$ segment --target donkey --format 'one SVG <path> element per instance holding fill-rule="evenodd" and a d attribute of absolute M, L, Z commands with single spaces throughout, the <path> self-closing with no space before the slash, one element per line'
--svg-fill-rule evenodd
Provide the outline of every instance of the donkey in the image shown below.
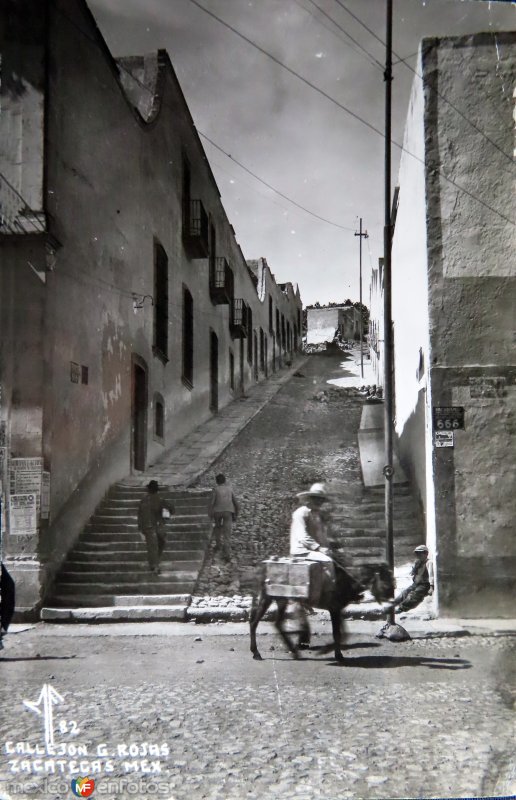
<path fill-rule="evenodd" d="M 317 607 L 328 610 L 331 618 L 335 659 L 343 663 L 344 659 L 341 649 L 341 612 L 349 603 L 361 601 L 364 590 L 369 589 L 379 604 L 393 597 L 395 586 L 393 575 L 386 563 L 378 565 L 365 565 L 360 568 L 360 579 L 357 580 L 341 567 L 336 564 L 335 573 L 335 582 L 325 578 Z M 273 601 L 277 603 L 278 611 L 275 623 L 276 627 L 292 656 L 296 659 L 300 658 L 299 647 L 308 646 L 310 633 L 306 616 L 303 623 L 299 643 L 295 644 L 292 637 L 283 629 L 288 602 L 292 599 L 306 607 L 307 602 L 301 599 L 270 596 L 267 592 L 264 574 L 257 599 L 253 604 L 250 619 L 250 649 L 255 660 L 262 660 L 256 641 L 256 631 L 258 624 Z"/>

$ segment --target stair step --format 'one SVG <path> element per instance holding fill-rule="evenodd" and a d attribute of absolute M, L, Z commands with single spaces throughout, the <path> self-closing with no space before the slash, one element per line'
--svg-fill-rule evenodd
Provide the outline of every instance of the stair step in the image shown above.
<path fill-rule="evenodd" d="M 145 572 L 149 569 L 146 557 L 143 553 L 141 559 L 128 562 L 118 560 L 110 561 L 95 561 L 89 560 L 83 561 L 71 560 L 67 561 L 60 575 L 65 580 L 70 576 L 77 574 L 94 576 L 106 573 L 110 576 L 122 574 L 126 576 L 137 573 Z M 198 558 L 190 558 L 178 559 L 174 555 L 174 559 L 165 559 L 160 562 L 160 566 L 163 572 L 200 569 L 205 554 L 201 554 Z"/>
<path fill-rule="evenodd" d="M 380 537 L 360 536 L 362 537 L 346 537 L 338 540 L 338 544 L 345 550 L 349 547 L 352 548 L 357 546 L 366 547 L 381 547 L 385 544 Z"/>
<path fill-rule="evenodd" d="M 96 569 L 86 569 L 75 571 L 67 568 L 60 573 L 59 580 L 59 585 L 64 585 L 68 582 L 77 585 L 89 584 L 99 579 L 114 584 L 121 582 L 137 582 L 150 575 L 148 564 L 142 562 L 141 564 L 133 563 L 125 569 L 114 570 L 110 569 L 103 571 L 101 576 Z M 166 576 L 187 577 L 196 576 L 200 565 L 198 561 L 185 561 L 178 564 L 173 563 L 161 565 L 162 573 L 157 579 L 166 578 Z"/>
<path fill-rule="evenodd" d="M 211 489 L 187 490 L 176 490 L 163 485 L 160 491 L 160 495 L 166 498 L 177 499 L 208 499 L 211 495 Z M 110 490 L 107 497 L 136 497 L 140 500 L 147 492 L 146 486 L 137 486 L 119 483 L 114 485 Z"/>
<path fill-rule="evenodd" d="M 173 605 L 152 604 L 148 605 L 130 605 L 129 607 L 107 606 L 99 602 L 85 607 L 80 606 L 71 608 L 69 604 L 62 607 L 44 607 L 41 611 L 42 622 L 61 623 L 136 622 L 147 621 L 186 621 L 186 608 L 185 604 Z"/>
<path fill-rule="evenodd" d="M 85 527 L 89 530 L 93 530 L 103 532 L 132 531 L 137 531 L 139 530 L 136 518 L 129 518 L 125 519 L 120 517 L 102 518 L 93 517 Z M 166 520 L 164 524 L 165 530 L 186 530 L 202 530 L 210 526 L 209 520 L 202 521 L 197 519 L 189 521 L 188 518 L 178 519 L 171 518 Z"/>
<path fill-rule="evenodd" d="M 101 522 L 116 522 L 120 524 L 125 521 L 131 522 L 136 524 L 137 520 L 137 510 L 132 513 L 125 509 L 116 509 L 107 508 L 97 511 L 90 519 Z M 164 518 L 164 522 L 185 523 L 207 523 L 209 520 L 207 513 L 201 511 L 193 513 L 179 513 L 177 511 L 170 518 Z"/>
<path fill-rule="evenodd" d="M 73 550 L 66 560 L 66 565 L 76 564 L 78 565 L 91 564 L 93 568 L 97 568 L 102 565 L 111 567 L 114 563 L 125 565 L 140 561 L 145 558 L 147 554 L 146 549 L 141 549 L 132 551 L 114 551 L 106 550 L 99 553 L 85 552 Z M 163 551 L 162 559 L 162 563 L 171 563 L 190 560 L 196 561 L 204 557 L 204 549 L 191 550 L 167 549 Z"/>
<path fill-rule="evenodd" d="M 197 573 L 178 573 L 170 577 L 163 575 L 157 577 L 147 573 L 148 579 L 143 581 L 141 575 L 133 582 L 128 581 L 112 582 L 102 582 L 98 580 L 94 583 L 79 584 L 60 581 L 55 590 L 55 597 L 75 596 L 79 603 L 86 604 L 85 600 L 92 595 L 115 595 L 181 593 L 191 592 Z"/>
<path fill-rule="evenodd" d="M 77 545 L 69 555 L 69 558 L 75 558 L 76 554 L 78 555 L 95 559 L 103 558 L 109 554 L 119 556 L 122 561 L 126 556 L 137 559 L 146 556 L 147 550 L 144 542 L 105 542 L 82 542 Z M 173 559 L 176 552 L 176 547 L 180 551 L 188 550 L 193 553 L 205 553 L 207 542 L 183 540 L 177 542 L 167 542 L 166 546 L 163 552 L 164 556 Z"/>
<path fill-rule="evenodd" d="M 128 594 L 124 595 L 119 595 L 111 593 L 93 594 L 87 596 L 59 595 L 54 596 L 46 605 L 46 607 L 65 608 L 111 607 L 115 607 L 114 598 L 124 596 L 128 602 L 123 604 L 128 606 L 132 605 L 131 597 L 134 597 L 137 601 L 142 592 L 136 592 L 132 595 Z M 183 584 L 177 583 L 172 591 L 172 597 L 175 591 L 178 595 L 191 593 L 192 584 Z M 149 605 L 154 605 L 153 595 L 146 592 L 145 596 L 149 601 Z M 155 595 L 158 601 L 155 605 L 161 605 L 159 598 L 164 595 L 161 593 Z"/>
<path fill-rule="evenodd" d="M 127 543 L 140 544 L 145 547 L 145 541 L 141 535 L 135 531 L 114 533 L 98 531 L 92 531 L 82 535 L 77 544 L 105 542 L 104 543 L 120 544 Z M 167 545 L 177 542 L 179 543 L 188 541 L 193 542 L 205 542 L 211 534 L 207 531 L 203 532 L 199 531 L 192 531 L 190 532 L 174 532 L 167 536 Z"/>
<path fill-rule="evenodd" d="M 146 543 L 140 531 L 134 530 L 106 531 L 92 530 L 83 533 L 78 541 L 85 542 L 112 541 L 113 543 L 128 542 L 137 542 Z M 180 542 L 189 540 L 194 541 L 204 541 L 210 537 L 211 533 L 211 529 L 195 529 L 193 530 L 178 530 L 167 531 L 167 541 Z"/>

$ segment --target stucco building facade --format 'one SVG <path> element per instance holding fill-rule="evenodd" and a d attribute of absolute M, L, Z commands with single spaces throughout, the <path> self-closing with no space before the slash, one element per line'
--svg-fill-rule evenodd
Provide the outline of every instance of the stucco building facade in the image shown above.
<path fill-rule="evenodd" d="M 411 96 L 399 176 L 399 198 L 392 256 L 395 383 L 395 420 L 402 461 L 418 488 L 426 512 L 427 542 L 436 560 L 439 612 L 475 616 L 514 614 L 516 562 L 516 497 L 514 490 L 516 375 L 514 360 L 515 257 L 516 250 L 513 91 L 516 79 L 516 33 L 483 34 L 454 38 L 423 40 Z"/>
<path fill-rule="evenodd" d="M 3 555 L 17 582 L 20 607 L 35 605 L 101 497 L 114 481 L 144 468 L 216 411 L 289 360 L 299 345 L 301 312 L 300 292 L 290 284 L 277 284 L 263 259 L 250 268 L 245 260 L 223 208 L 218 188 L 167 53 L 114 60 L 84 0 L 21 0 L 1 7 L 0 222 L 1 372 L 0 445 L 3 509 Z"/>

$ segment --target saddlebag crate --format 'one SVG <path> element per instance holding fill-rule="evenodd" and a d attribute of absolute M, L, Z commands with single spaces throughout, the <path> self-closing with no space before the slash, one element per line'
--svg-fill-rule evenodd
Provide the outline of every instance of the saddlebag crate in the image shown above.
<path fill-rule="evenodd" d="M 312 562 L 302 558 L 286 557 L 285 558 L 271 559 L 265 561 L 265 582 L 266 592 L 269 596 L 296 599 L 302 599 L 314 604 L 320 596 L 324 575 L 323 564 L 319 562 Z"/>

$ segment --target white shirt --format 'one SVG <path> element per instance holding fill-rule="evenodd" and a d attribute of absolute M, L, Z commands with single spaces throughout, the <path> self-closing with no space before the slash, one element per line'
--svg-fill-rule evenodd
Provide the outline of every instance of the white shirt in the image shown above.
<path fill-rule="evenodd" d="M 310 551 L 317 550 L 320 546 L 327 547 L 328 543 L 324 524 L 318 511 L 311 510 L 308 506 L 302 506 L 295 510 L 292 516 L 290 532 L 290 555 L 305 555 Z"/>

